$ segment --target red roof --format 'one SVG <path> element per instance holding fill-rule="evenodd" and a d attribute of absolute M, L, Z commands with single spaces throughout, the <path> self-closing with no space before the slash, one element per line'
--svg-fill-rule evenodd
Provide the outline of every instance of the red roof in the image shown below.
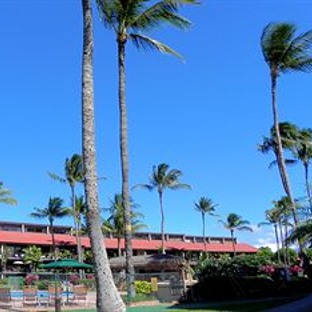
<path fill-rule="evenodd" d="M 51 235 L 43 233 L 26 233 L 18 232 L 0 231 L 0 243 L 9 244 L 34 245 L 48 246 L 52 245 Z M 165 246 L 167 250 L 188 251 L 204 251 L 205 249 L 203 243 L 199 243 L 172 241 L 165 241 Z M 148 240 L 132 239 L 132 246 L 134 250 L 158 250 L 161 245 L 161 240 Z M 206 248 L 207 252 L 233 252 L 232 242 L 226 242 L 224 243 L 207 243 Z M 75 236 L 63 234 L 56 234 L 55 236 L 56 244 L 64 246 L 75 246 L 76 244 Z M 235 247 L 237 252 L 252 253 L 256 253 L 258 249 L 250 245 L 242 243 L 238 243 Z M 106 238 L 105 242 L 107 249 L 117 249 L 117 239 Z M 88 237 L 82 237 L 82 245 L 85 247 L 90 247 L 90 242 Z M 122 239 L 122 246 L 124 246 L 124 242 Z"/>

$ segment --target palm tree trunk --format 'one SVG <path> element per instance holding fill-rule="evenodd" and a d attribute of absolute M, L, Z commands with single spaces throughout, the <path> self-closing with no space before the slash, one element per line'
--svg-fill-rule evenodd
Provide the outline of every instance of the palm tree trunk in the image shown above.
<path fill-rule="evenodd" d="M 120 258 L 122 254 L 121 251 L 121 239 L 118 234 L 117 241 L 117 243 L 118 247 L 117 245 L 118 251 L 118 255 Z"/>
<path fill-rule="evenodd" d="M 278 232 L 277 225 L 278 224 L 274 223 L 274 229 L 276 241 L 277 251 L 277 255 L 278 263 L 282 262 L 281 261 L 280 254 L 280 245 Z"/>
<path fill-rule="evenodd" d="M 50 232 L 52 240 L 52 245 L 54 257 L 54 260 L 56 260 L 58 256 L 57 250 L 56 248 L 56 244 L 54 231 L 54 227 L 53 220 L 50 220 Z"/>
<path fill-rule="evenodd" d="M 283 250 L 282 255 L 282 261 L 284 264 L 288 264 L 286 262 L 286 259 L 285 246 L 284 241 L 285 243 L 284 238 L 282 227 L 282 226 L 281 222 L 278 223 L 279 229 L 281 242 L 282 250 Z"/>
<path fill-rule="evenodd" d="M 286 219 L 285 226 L 285 256 L 286 264 L 289 265 L 290 265 L 289 253 L 288 244 L 287 237 L 288 239 L 288 226 L 287 221 Z"/>
<path fill-rule="evenodd" d="M 236 249 L 234 235 L 234 230 L 232 229 L 230 230 L 232 243 L 233 249 L 233 254 L 235 258 L 236 256 Z"/>
<path fill-rule="evenodd" d="M 205 230 L 205 226 L 206 228 L 205 222 L 206 224 L 205 220 L 206 222 L 205 217 L 205 213 L 202 212 L 202 216 L 203 230 L 203 235 L 204 249 L 206 253 L 207 251 L 206 239 Z"/>
<path fill-rule="evenodd" d="M 75 187 L 73 186 L 71 186 L 72 207 L 73 218 L 75 231 L 75 235 L 77 247 L 77 251 L 78 261 L 81 262 L 83 261 L 82 256 L 81 240 L 80 238 L 78 225 L 78 221 L 76 209 L 76 200 Z"/>
<path fill-rule="evenodd" d="M 131 210 L 129 188 L 129 165 L 128 148 L 127 115 L 125 89 L 125 57 L 126 55 L 125 50 L 126 38 L 118 38 L 118 58 L 119 80 L 119 99 L 120 121 L 120 155 L 121 159 L 122 181 L 122 198 L 124 211 L 125 235 L 126 268 L 127 274 L 127 291 L 128 299 L 135 297 L 134 278 L 134 269 L 132 261 L 133 252 L 132 247 Z"/>
<path fill-rule="evenodd" d="M 163 202 L 163 195 L 162 191 L 160 191 L 158 192 L 159 196 L 160 207 L 161 217 L 161 239 L 162 241 L 161 246 L 161 250 L 162 254 L 164 254 L 166 253 L 165 248 L 165 218 Z"/>
<path fill-rule="evenodd" d="M 97 298 L 96 299 L 97 311 L 102 312 L 125 312 L 126 308 L 118 292 L 114 282 L 108 259 L 103 235 L 101 227 L 101 222 L 98 197 L 95 146 L 94 113 L 93 69 L 93 33 L 91 0 L 82 0 L 83 16 L 83 58 L 82 81 L 82 123 L 83 131 L 82 135 L 83 149 L 83 157 L 85 173 L 85 179 L 84 183 L 87 208 L 87 218 L 91 247 L 94 257 L 94 262 Z"/>
<path fill-rule="evenodd" d="M 271 76 L 271 85 L 272 105 L 274 125 L 275 133 L 277 141 L 277 149 L 276 153 L 278 166 L 283 186 L 286 193 L 290 200 L 291 204 L 291 208 L 293 216 L 295 227 L 297 227 L 299 223 L 296 208 L 295 202 L 293 197 L 287 172 L 283 152 L 283 148 L 282 143 L 279 126 L 278 113 L 276 101 L 276 94 L 277 76 L 276 72 L 272 71 Z"/>
<path fill-rule="evenodd" d="M 305 178 L 306 190 L 309 203 L 310 209 L 310 214 L 312 214 L 312 201 L 311 192 L 309 184 L 309 165 L 308 163 L 304 163 Z"/>

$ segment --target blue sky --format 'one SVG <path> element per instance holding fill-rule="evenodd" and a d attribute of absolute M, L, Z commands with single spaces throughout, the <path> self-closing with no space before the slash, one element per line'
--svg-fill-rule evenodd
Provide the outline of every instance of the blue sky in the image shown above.
<path fill-rule="evenodd" d="M 277 172 L 267 168 L 272 156 L 259 154 L 256 147 L 272 125 L 268 71 L 260 51 L 259 40 L 263 27 L 271 21 L 288 21 L 296 23 L 301 31 L 311 29 L 311 0 L 212 0 L 204 1 L 200 6 L 184 8 L 183 13 L 195 23 L 190 31 L 183 32 L 165 27 L 152 34 L 155 38 L 165 42 L 185 56 L 185 64 L 168 55 L 138 52 L 129 43 L 127 54 L 127 93 L 129 120 L 129 142 L 131 166 L 131 184 L 145 183 L 153 165 L 164 162 L 185 172 L 182 181 L 192 185 L 193 191 L 166 192 L 165 196 L 166 220 L 166 231 L 195 234 L 201 234 L 200 215 L 193 210 L 194 202 L 201 196 L 209 197 L 219 204 L 218 211 L 224 216 L 231 212 L 236 212 L 255 224 L 263 220 L 264 210 L 270 208 L 270 202 L 283 195 Z M 80 112 L 82 26 L 80 0 L 57 1 L 47 0 L 1 0 L 0 7 L 2 49 L 0 58 L 1 80 L 0 100 L 2 107 L 1 130 L 1 178 L 19 201 L 18 207 L 0 206 L 0 220 L 31 221 L 29 215 L 34 207 L 43 207 L 51 196 L 61 196 L 68 201 L 69 193 L 67 187 L 50 180 L 47 170 L 62 174 L 64 159 L 81 150 Z M 114 36 L 102 27 L 95 9 L 95 95 L 98 162 L 99 175 L 105 175 L 108 179 L 100 184 L 101 205 L 105 207 L 108 201 L 120 188 L 120 173 L 118 141 L 117 79 L 116 48 Z M 292 74 L 280 78 L 278 97 L 281 120 L 291 121 L 302 127 L 311 127 L 312 101 L 312 74 Z M 159 209 L 156 193 L 139 190 L 132 195 L 140 206 L 151 231 L 159 231 Z M 302 196 L 304 191 L 302 167 L 298 166 L 289 170 L 295 196 Z M 271 232 L 258 231 L 253 234 L 239 234 L 240 240 L 259 245 L 259 238 L 271 244 Z M 208 235 L 223 235 L 227 234 L 216 220 L 209 220 L 207 228 Z"/>

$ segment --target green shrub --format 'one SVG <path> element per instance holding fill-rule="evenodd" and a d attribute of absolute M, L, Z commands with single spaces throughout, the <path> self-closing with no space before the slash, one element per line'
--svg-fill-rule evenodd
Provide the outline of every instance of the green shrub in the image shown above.
<path fill-rule="evenodd" d="M 151 283 L 146 281 L 135 281 L 135 290 L 137 294 L 150 294 L 152 292 Z"/>
<path fill-rule="evenodd" d="M 88 286 L 86 287 L 90 290 L 95 290 L 95 280 L 93 279 L 79 279 L 77 282 L 77 284 Z"/>
<path fill-rule="evenodd" d="M 35 280 L 34 285 L 40 290 L 47 290 L 49 285 L 51 284 L 51 280 L 46 280 L 42 279 L 41 281 L 40 279 L 36 281 Z"/>
<path fill-rule="evenodd" d="M 0 286 L 7 286 L 8 284 L 8 278 L 3 278 L 5 279 L 0 279 Z"/>
<path fill-rule="evenodd" d="M 141 293 L 139 295 L 137 292 L 136 296 L 129 301 L 126 296 L 123 296 L 123 300 L 127 303 L 131 303 L 143 301 L 153 301 L 158 299 L 156 297 Z"/>

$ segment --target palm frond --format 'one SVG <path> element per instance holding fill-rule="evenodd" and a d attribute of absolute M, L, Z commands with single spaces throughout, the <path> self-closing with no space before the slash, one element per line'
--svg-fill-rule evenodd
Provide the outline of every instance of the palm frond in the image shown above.
<path fill-rule="evenodd" d="M 133 191 L 137 189 L 145 189 L 151 191 L 154 189 L 154 186 L 149 184 L 138 184 L 136 185 L 131 188 Z"/>
<path fill-rule="evenodd" d="M 149 50 L 156 50 L 160 52 L 170 54 L 177 57 L 183 61 L 183 57 L 177 52 L 168 46 L 156 40 L 146 36 L 139 34 L 135 34 L 133 33 L 129 35 L 129 36 L 131 40 L 135 45 L 138 49 Z"/>
<path fill-rule="evenodd" d="M 63 178 L 58 175 L 51 172 L 48 172 L 48 174 L 50 177 L 51 178 L 56 181 L 63 183 L 66 183 L 66 179 Z"/>

